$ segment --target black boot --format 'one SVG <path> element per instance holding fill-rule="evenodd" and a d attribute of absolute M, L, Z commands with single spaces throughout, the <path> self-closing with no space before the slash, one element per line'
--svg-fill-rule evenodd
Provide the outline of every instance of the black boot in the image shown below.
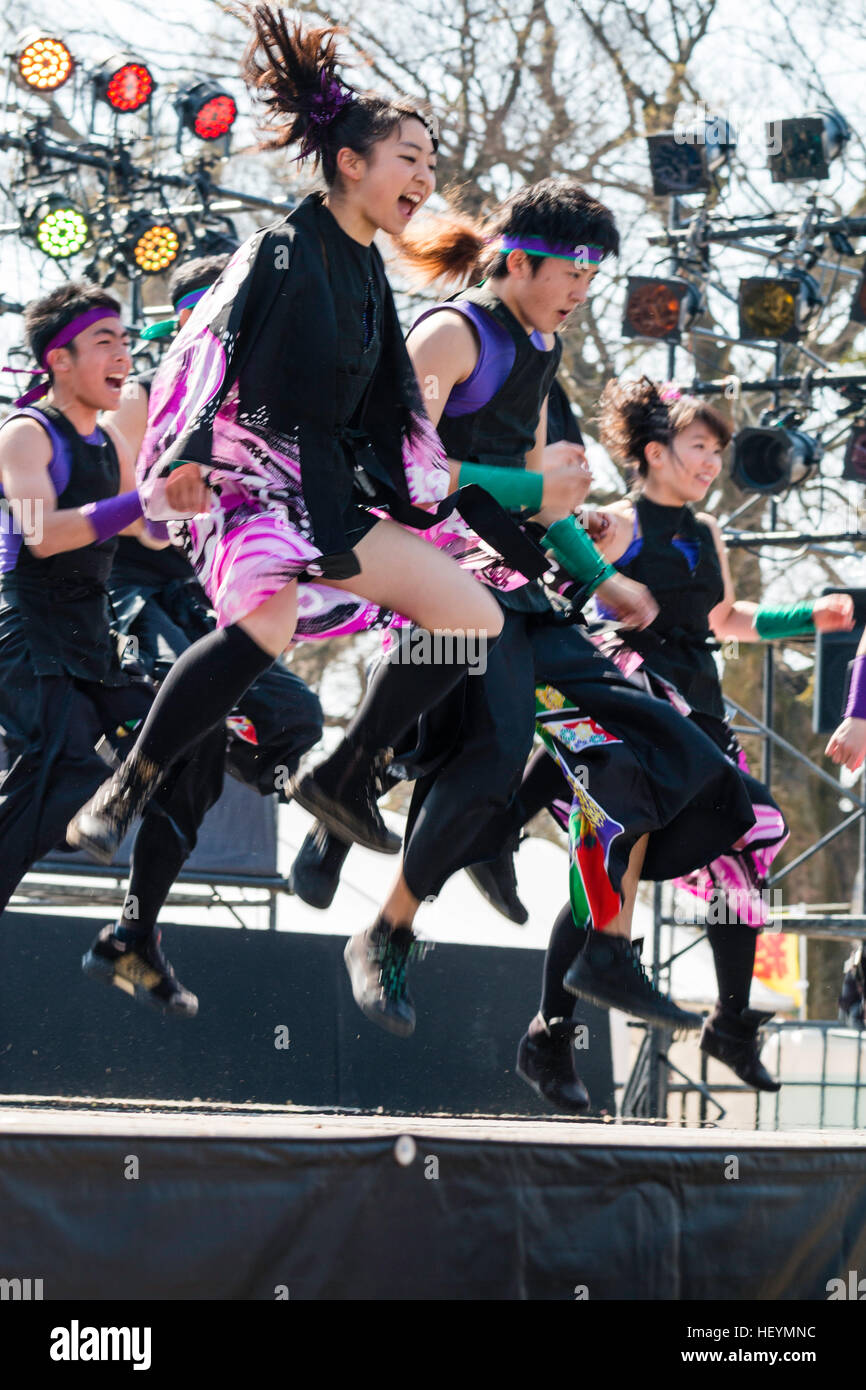
<path fill-rule="evenodd" d="M 705 1020 L 700 1041 L 701 1050 L 729 1067 L 747 1085 L 761 1091 L 778 1092 L 782 1083 L 773 1078 L 761 1061 L 758 1039 L 758 1029 L 773 1017 L 773 1013 L 761 1013 L 746 1007 L 739 1012 L 717 1002 L 712 1014 Z"/>
<path fill-rule="evenodd" d="M 162 1011 L 183 1017 L 194 1017 L 198 1011 L 198 998 L 180 984 L 173 969 L 163 955 L 160 946 L 160 933 L 153 933 L 138 943 L 134 940 L 120 941 L 115 934 L 113 925 L 109 925 L 100 932 L 82 959 L 82 970 L 90 977 L 118 987 L 141 1003 L 145 1003 Z"/>
<path fill-rule="evenodd" d="M 544 1029 L 535 1034 L 526 1033 L 519 1043 L 516 1066 L 517 1074 L 528 1083 L 537 1094 L 556 1109 L 574 1113 L 585 1113 L 590 1105 L 590 1097 L 575 1067 L 573 1040 L 578 1023 L 568 1019 L 554 1019 L 544 1023 Z"/>
<path fill-rule="evenodd" d="M 133 751 L 70 822 L 67 828 L 66 841 L 99 863 L 110 864 L 135 818 L 144 808 L 159 784 L 161 772 L 156 763 Z"/>
<path fill-rule="evenodd" d="M 345 948 L 344 956 L 356 1003 L 367 1018 L 384 1029 L 400 1036 L 410 1036 L 414 1030 L 416 1019 L 414 1005 L 407 987 L 407 971 L 409 960 L 425 954 L 428 943 L 419 944 L 410 927 L 399 927 L 394 930 L 380 917 L 371 928 L 352 937 Z"/>
<path fill-rule="evenodd" d="M 466 871 L 469 877 L 487 901 L 507 919 L 518 925 L 525 925 L 529 915 L 518 895 L 514 858 L 518 845 L 518 836 L 513 836 L 506 841 L 496 860 L 470 865 Z"/>
<path fill-rule="evenodd" d="M 307 835 L 296 857 L 289 874 L 289 889 L 307 904 L 321 910 L 327 909 L 331 904 L 339 885 L 341 870 L 351 847 L 350 843 L 337 838 L 322 823 L 318 822 Z"/>
<path fill-rule="evenodd" d="M 381 757 L 360 746 L 344 743 L 335 753 L 306 774 L 296 774 L 289 783 L 288 792 L 295 801 L 319 820 L 339 839 L 357 843 L 382 853 L 395 854 L 400 851 L 402 839 L 389 830 L 382 819 L 377 803 L 381 772 Z"/>
<path fill-rule="evenodd" d="M 640 961 L 639 948 L 629 940 L 599 931 L 590 931 L 583 951 L 572 964 L 562 981 L 568 991 L 600 1006 L 616 1008 L 639 1018 L 677 1028 L 698 1028 L 702 1025 L 703 1016 L 680 1009 L 668 996 L 661 993 L 648 977 Z"/>

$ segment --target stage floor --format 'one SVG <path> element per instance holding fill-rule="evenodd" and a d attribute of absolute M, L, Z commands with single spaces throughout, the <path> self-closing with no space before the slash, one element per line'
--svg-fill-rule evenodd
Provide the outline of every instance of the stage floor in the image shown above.
<path fill-rule="evenodd" d="M 866 1150 L 866 1131 L 820 1130 L 807 1129 L 781 1132 L 722 1129 L 714 1126 L 684 1127 L 660 1120 L 610 1120 L 603 1122 L 581 1118 L 427 1114 L 400 1114 L 272 1106 L 76 1097 L 0 1096 L 0 1134 L 119 1137 L 125 1135 L 195 1139 L 350 1140 L 396 1138 L 402 1135 L 467 1142 L 670 1148 L 678 1149 L 767 1150 Z"/>
<path fill-rule="evenodd" d="M 41 1279 L 44 1299 L 383 1300 L 826 1299 L 829 1281 L 866 1269 L 866 1135 L 847 1132 L 763 1132 L 681 1128 L 660 1122 L 572 1120 L 471 1115 L 355 1113 L 288 1107 L 6 1095 L 0 1102 L 0 1278 Z"/>

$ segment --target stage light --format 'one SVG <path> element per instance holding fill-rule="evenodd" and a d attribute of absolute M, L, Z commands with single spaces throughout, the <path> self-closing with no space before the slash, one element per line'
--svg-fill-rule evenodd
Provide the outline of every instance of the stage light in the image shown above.
<path fill-rule="evenodd" d="M 688 282 L 674 278 L 628 277 L 627 294 L 622 327 L 623 336 L 647 338 L 677 343 L 702 309 L 701 297 L 696 287 Z"/>
<path fill-rule="evenodd" d="M 823 302 L 818 285 L 814 278 L 803 271 L 793 270 L 778 278 L 750 277 L 740 281 L 738 299 L 740 338 L 744 340 L 767 340 L 781 342 L 794 342 L 803 336 L 814 320 Z"/>
<path fill-rule="evenodd" d="M 725 163 L 736 144 L 736 137 L 733 127 L 724 119 L 710 118 L 692 127 L 658 133 L 647 137 L 651 173 L 653 180 L 653 193 L 657 196 L 684 195 L 706 190 L 712 187 L 713 175 Z"/>
<path fill-rule="evenodd" d="M 36 244 L 45 255 L 57 260 L 69 258 L 81 251 L 91 237 L 91 226 L 86 212 L 73 202 L 58 195 L 53 195 L 40 204 L 28 220 Z"/>
<path fill-rule="evenodd" d="M 74 60 L 69 49 L 60 39 L 46 35 L 36 28 L 31 28 L 24 31 L 16 41 L 15 52 L 18 73 L 24 84 L 39 91 L 54 91 L 60 88 L 70 77 L 74 68 Z"/>
<path fill-rule="evenodd" d="M 214 140 L 227 135 L 237 117 L 237 108 L 234 98 L 227 92 L 212 82 L 202 81 L 181 90 L 176 101 L 182 124 L 200 139 L 207 141 Z"/>
<path fill-rule="evenodd" d="M 145 274 L 161 274 L 177 260 L 180 248 L 180 235 L 174 227 L 166 222 L 157 220 L 144 214 L 134 214 L 127 225 L 126 234 L 126 243 L 129 255 L 136 266 Z"/>
<path fill-rule="evenodd" d="M 768 151 L 767 163 L 773 182 L 789 182 L 828 178 L 830 161 L 840 154 L 850 137 L 850 127 L 837 111 L 821 109 L 801 117 L 767 123 L 766 127 Z"/>
<path fill-rule="evenodd" d="M 855 419 L 847 441 L 844 459 L 842 478 L 866 484 L 866 416 Z"/>
<path fill-rule="evenodd" d="M 96 95 L 117 113 L 129 113 L 137 111 L 148 103 L 155 87 L 153 76 L 145 64 L 125 54 L 116 54 L 97 67 L 92 79 Z"/>
<path fill-rule="evenodd" d="M 823 453 L 821 443 L 798 429 L 779 426 L 766 427 L 748 427 L 737 432 L 733 441 L 732 479 L 743 492 L 774 494 L 800 484 L 817 468 Z"/>

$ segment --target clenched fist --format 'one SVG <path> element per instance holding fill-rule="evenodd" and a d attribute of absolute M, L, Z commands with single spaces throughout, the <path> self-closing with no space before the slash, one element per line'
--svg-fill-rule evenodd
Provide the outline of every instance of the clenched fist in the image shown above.
<path fill-rule="evenodd" d="M 191 462 L 183 464 L 171 473 L 165 485 L 165 497 L 170 507 L 177 512 L 192 516 L 209 511 L 209 494 L 200 465 Z"/>
<path fill-rule="evenodd" d="M 649 589 L 643 585 L 620 574 L 616 574 L 603 582 L 596 591 L 607 607 L 613 610 L 622 626 L 628 628 L 643 629 L 653 622 L 659 611 L 657 603 Z"/>
<path fill-rule="evenodd" d="M 854 625 L 854 609 L 852 597 L 846 594 L 831 594 L 816 600 L 813 607 L 813 619 L 816 630 L 827 632 L 831 631 L 850 630 Z"/>

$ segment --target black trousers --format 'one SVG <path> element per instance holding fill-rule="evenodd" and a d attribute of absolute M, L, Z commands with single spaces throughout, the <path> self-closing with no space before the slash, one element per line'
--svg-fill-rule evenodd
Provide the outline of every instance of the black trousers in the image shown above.
<path fill-rule="evenodd" d="M 493 858 L 520 821 L 516 795 L 535 732 L 535 687 L 550 684 L 616 738 L 617 742 L 586 746 L 579 752 L 588 769 L 588 790 L 608 810 L 613 806 L 623 829 L 611 850 L 610 878 L 617 888 L 635 840 L 646 832 L 653 836 L 643 876 L 662 879 L 690 872 L 719 854 L 754 823 L 750 802 L 738 773 L 709 738 L 666 703 L 632 685 L 609 660 L 602 656 L 576 626 L 561 626 L 537 617 L 506 610 L 504 631 L 489 657 L 486 673 L 465 679 L 463 718 L 458 741 L 442 765 L 416 783 L 405 842 L 404 873 L 410 891 L 421 900 L 435 897 L 449 876 L 464 866 Z"/>
<path fill-rule="evenodd" d="M 120 685 L 105 685 L 64 676 L 37 676 L 27 660 L 0 648 L 0 725 L 9 765 L 0 785 L 0 912 L 32 865 L 55 848 L 64 848 L 67 823 L 110 774 L 107 765 L 94 749 L 103 734 L 122 757 L 135 739 L 123 726 L 144 720 L 154 695 L 145 683 L 131 679 Z M 136 904 L 132 915 L 143 929 L 151 928 L 156 918 L 151 905 L 164 897 L 180 865 L 195 846 L 200 822 L 221 793 L 224 761 L 224 731 L 215 730 L 202 739 L 192 756 L 175 768 L 148 805 L 136 838 L 127 902 Z"/>
<path fill-rule="evenodd" d="M 263 795 L 273 794 L 296 769 L 302 756 L 321 739 L 323 715 L 318 697 L 293 673 L 276 663 L 254 682 L 241 701 L 240 712 L 254 724 L 257 741 L 254 745 L 231 735 L 226 744 L 226 767 L 231 774 Z M 114 609 L 121 614 L 121 627 L 127 638 L 126 659 L 160 681 L 183 651 L 216 626 L 203 592 L 195 581 L 171 581 L 161 589 L 144 590 L 124 581 L 122 570 L 116 566 L 108 585 Z"/>

